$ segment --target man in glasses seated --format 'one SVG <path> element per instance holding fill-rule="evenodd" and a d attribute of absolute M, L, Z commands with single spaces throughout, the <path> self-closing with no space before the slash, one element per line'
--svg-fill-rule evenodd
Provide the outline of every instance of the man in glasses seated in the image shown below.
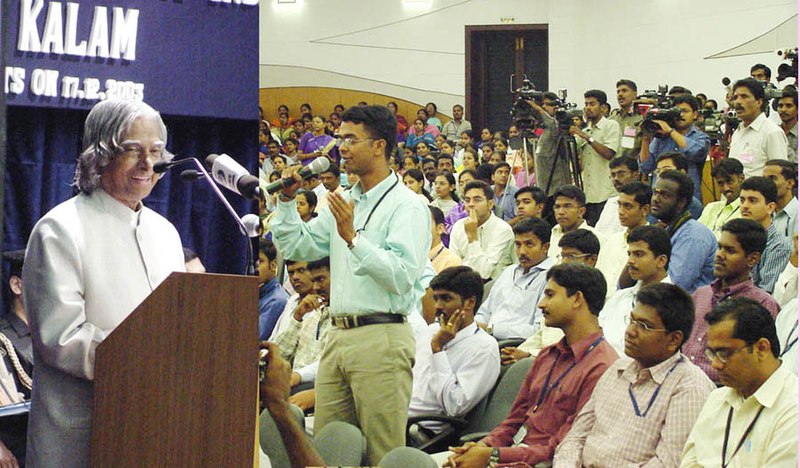
<path fill-rule="evenodd" d="M 798 379 L 779 358 L 780 344 L 771 312 L 754 300 L 738 297 L 721 302 L 705 319 L 708 325 L 707 344 L 705 351 L 719 377 L 719 382 L 724 386 L 711 393 L 701 411 L 684 447 L 681 466 L 731 466 L 796 467 L 798 462 Z"/>
<path fill-rule="evenodd" d="M 715 387 L 701 369 L 691 363 L 679 350 L 691 332 L 694 319 L 691 296 L 676 285 L 656 282 L 642 287 L 635 295 L 635 306 L 625 318 L 626 324 L 623 357 L 614 363 L 599 380 L 590 399 L 577 416 L 569 433 L 558 447 L 555 454 L 553 467 L 596 466 L 678 466 L 683 446 L 706 399 Z"/>
<path fill-rule="evenodd" d="M 750 276 L 751 268 L 758 263 L 765 248 L 767 235 L 765 229 L 758 223 L 752 220 L 742 218 L 729 221 L 723 226 L 716 253 L 713 273 L 716 278 L 710 285 L 699 288 L 693 295 L 695 307 L 695 322 L 693 331 L 684 351 L 691 361 L 703 369 L 713 381 L 719 382 L 717 372 L 704 352 L 707 346 L 709 330 L 705 318 L 717 305 L 728 299 L 736 297 L 744 297 L 755 300 L 765 307 L 774 319 L 780 309 L 779 305 L 775 299 L 755 285 Z"/>

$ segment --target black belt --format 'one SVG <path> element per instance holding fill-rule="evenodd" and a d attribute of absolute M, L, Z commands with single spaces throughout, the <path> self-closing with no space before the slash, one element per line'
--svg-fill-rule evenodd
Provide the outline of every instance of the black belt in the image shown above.
<path fill-rule="evenodd" d="M 331 322 L 336 328 L 343 329 L 355 328 L 368 325 L 379 324 L 401 323 L 405 322 L 405 317 L 398 314 L 378 313 L 380 314 L 358 315 L 339 315 L 331 317 Z"/>

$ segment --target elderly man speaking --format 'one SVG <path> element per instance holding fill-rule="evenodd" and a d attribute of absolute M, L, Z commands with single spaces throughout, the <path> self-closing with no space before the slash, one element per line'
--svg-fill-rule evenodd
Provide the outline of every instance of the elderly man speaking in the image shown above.
<path fill-rule="evenodd" d="M 172 271 L 184 271 L 183 256 L 179 235 L 171 223 L 142 204 L 159 179 L 152 169 L 156 162 L 172 158 L 165 148 L 167 130 L 159 114 L 145 103 L 132 101 L 105 101 L 96 105 L 88 115 L 74 181 L 81 193 L 50 210 L 34 227 L 29 240 L 23 273 L 25 306 L 29 316 L 36 368 L 28 435 L 27 465 L 39 467 L 87 466 L 89 458 L 95 353 L 97 347 Z"/>

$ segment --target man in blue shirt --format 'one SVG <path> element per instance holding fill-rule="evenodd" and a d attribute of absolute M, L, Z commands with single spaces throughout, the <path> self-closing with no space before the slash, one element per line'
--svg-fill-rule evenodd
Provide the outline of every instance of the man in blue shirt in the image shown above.
<path fill-rule="evenodd" d="M 640 157 L 640 172 L 649 175 L 655 171 L 657 158 L 663 153 L 675 151 L 685 155 L 688 165 L 688 174 L 694 184 L 694 195 L 698 200 L 702 200 L 701 187 L 702 170 L 710 145 L 710 139 L 708 135 L 696 129 L 694 123 L 698 116 L 699 103 L 696 98 L 689 94 L 681 94 L 673 97 L 673 105 L 681 110 L 681 114 L 675 121 L 669 123 L 662 120 L 653 120 L 659 125 L 660 129 L 654 136 L 645 134 L 643 140 Z"/>
<path fill-rule="evenodd" d="M 405 316 L 416 306 L 416 290 L 425 290 L 419 282 L 427 262 L 431 243 L 430 211 L 417 195 L 405 187 L 397 174 L 390 170 L 388 160 L 395 145 L 396 119 L 385 106 L 356 106 L 344 112 L 339 132 L 340 154 L 349 172 L 359 176 L 359 180 L 347 193 L 328 193 L 328 207 L 308 223 L 303 223 L 296 211 L 295 193 L 300 186 L 299 168 L 293 167 L 284 172 L 284 177 L 295 177 L 296 183 L 282 190 L 272 225 L 274 240 L 287 259 L 311 261 L 330 255 L 331 269 L 330 313 L 335 328 L 329 332 L 328 342 L 321 356 L 316 385 L 315 432 L 334 421 L 344 421 L 358 426 L 366 436 L 368 465 L 377 465 L 384 454 L 397 447 L 405 445 L 405 429 L 412 385 L 412 367 L 415 349 L 414 340 Z"/>
<path fill-rule="evenodd" d="M 658 220 L 658 225 L 665 227 L 670 235 L 672 247 L 672 253 L 669 264 L 668 273 L 673 282 L 691 294 L 698 288 L 711 283 L 713 276 L 714 259 L 717 243 L 716 238 L 711 230 L 691 218 L 688 207 L 693 191 L 693 183 L 687 175 L 677 170 L 667 170 L 660 174 L 656 183 L 651 201 L 651 212 Z"/>
<path fill-rule="evenodd" d="M 276 277 L 277 267 L 277 250 L 271 241 L 261 238 L 259 244 L 258 270 L 259 274 L 259 334 L 260 340 L 266 340 L 270 337 L 275 326 L 286 305 L 288 298 L 288 294 L 279 283 Z"/>

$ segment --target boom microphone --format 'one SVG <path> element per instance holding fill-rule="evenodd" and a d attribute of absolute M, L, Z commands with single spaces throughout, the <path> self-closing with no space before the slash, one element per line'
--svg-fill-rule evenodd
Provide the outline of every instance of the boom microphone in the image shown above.
<path fill-rule="evenodd" d="M 330 166 L 330 160 L 326 157 L 322 156 L 315 159 L 307 166 L 301 169 L 299 174 L 303 180 L 315 175 L 319 174 L 328 170 Z M 283 178 L 271 183 L 264 188 L 270 195 L 286 187 L 288 187 L 295 183 L 295 178 Z"/>
<path fill-rule="evenodd" d="M 211 175 L 217 183 L 234 192 L 246 198 L 258 199 L 260 194 L 259 183 L 258 178 L 252 175 L 243 167 L 229 156 L 225 154 L 211 154 L 206 158 L 205 162 L 211 169 Z"/>

